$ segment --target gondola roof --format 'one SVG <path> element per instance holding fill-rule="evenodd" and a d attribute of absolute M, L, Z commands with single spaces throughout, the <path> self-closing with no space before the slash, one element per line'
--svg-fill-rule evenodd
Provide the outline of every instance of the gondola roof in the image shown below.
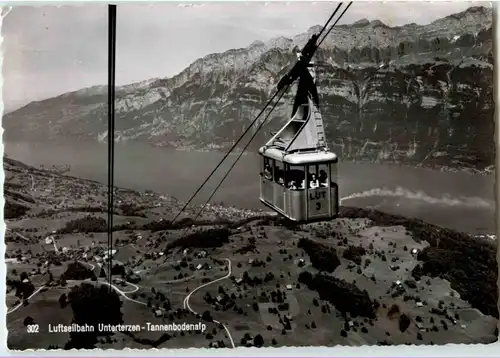
<path fill-rule="evenodd" d="M 288 163 L 288 164 L 297 165 L 311 164 L 327 162 L 335 162 L 339 159 L 336 154 L 328 151 L 321 150 L 309 152 L 298 152 L 287 154 L 281 150 L 277 148 L 270 148 L 262 147 L 259 149 L 259 153 L 264 155 L 269 158 Z"/>

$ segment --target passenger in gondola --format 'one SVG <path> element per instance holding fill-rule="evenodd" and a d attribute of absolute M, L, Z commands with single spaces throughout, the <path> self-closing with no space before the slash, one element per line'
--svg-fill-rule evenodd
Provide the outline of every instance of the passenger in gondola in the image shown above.
<path fill-rule="evenodd" d="M 289 187 L 287 187 L 291 190 L 297 190 L 296 182 L 293 179 L 291 182 L 290 180 Z"/>
<path fill-rule="evenodd" d="M 276 168 L 275 171 L 275 180 L 278 184 L 282 185 L 286 184 L 284 182 L 284 173 L 282 169 Z"/>
<path fill-rule="evenodd" d="M 270 179 L 272 179 L 272 170 L 270 165 L 269 164 L 265 164 L 264 173 L 265 178 Z"/>
<path fill-rule="evenodd" d="M 327 174 L 324 170 L 320 170 L 319 176 L 318 177 L 319 183 L 321 187 L 328 187 L 328 179 Z"/>
<path fill-rule="evenodd" d="M 309 186 L 311 189 L 315 189 L 319 187 L 319 181 L 316 176 L 315 174 L 311 174 L 311 179 L 309 185 Z"/>

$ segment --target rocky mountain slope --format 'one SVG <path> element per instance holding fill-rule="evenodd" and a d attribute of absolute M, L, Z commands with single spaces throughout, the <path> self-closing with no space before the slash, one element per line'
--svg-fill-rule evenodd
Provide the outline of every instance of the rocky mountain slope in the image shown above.
<path fill-rule="evenodd" d="M 336 27 L 317 52 L 319 88 L 323 115 L 332 149 L 338 152 L 343 160 L 387 161 L 436 167 L 471 168 L 481 170 L 492 167 L 494 154 L 492 27 L 492 9 L 483 7 L 473 7 L 425 25 L 410 24 L 400 27 L 390 27 L 379 21 L 361 20 L 353 24 Z M 116 140 L 138 140 L 161 146 L 183 149 L 220 149 L 231 145 L 253 119 L 273 92 L 279 79 L 295 61 L 294 50 L 301 47 L 320 26 L 316 26 L 292 39 L 278 38 L 265 43 L 256 41 L 247 47 L 209 55 L 196 61 L 175 77 L 154 79 L 117 88 L 116 118 Z M 99 86 L 32 103 L 3 117 L 6 139 L 17 140 L 38 139 L 107 140 L 107 86 Z M 265 131 L 255 140 L 254 149 L 263 143 L 270 130 L 274 130 L 289 117 L 294 92 L 293 88 L 276 108 Z"/>

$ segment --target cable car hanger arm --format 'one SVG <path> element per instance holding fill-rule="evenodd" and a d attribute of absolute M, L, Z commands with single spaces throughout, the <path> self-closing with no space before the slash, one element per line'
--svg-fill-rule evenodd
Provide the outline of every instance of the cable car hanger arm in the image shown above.
<path fill-rule="evenodd" d="M 328 20 L 318 35 L 314 33 L 302 49 L 300 58 L 290 71 L 280 80 L 277 86 L 277 90 L 281 91 L 287 84 L 290 85 L 306 70 L 314 55 L 319 45 L 318 40 L 333 18 L 339 10 L 343 3 L 339 3 L 337 7 Z"/>
<path fill-rule="evenodd" d="M 277 86 L 277 90 L 281 91 L 287 84 L 290 85 L 302 75 L 309 65 L 315 53 L 318 48 L 345 13 L 352 4 L 352 0 L 343 11 L 341 14 L 318 43 L 318 41 L 325 30 L 342 5 L 340 2 L 337 7 L 328 20 L 322 29 L 319 34 L 313 34 L 302 50 L 299 59 L 292 69 L 284 76 L 282 77 Z"/>

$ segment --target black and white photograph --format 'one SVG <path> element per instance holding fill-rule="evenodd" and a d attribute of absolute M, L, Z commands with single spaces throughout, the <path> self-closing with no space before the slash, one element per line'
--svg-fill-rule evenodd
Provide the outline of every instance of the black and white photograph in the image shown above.
<path fill-rule="evenodd" d="M 484 344 L 498 341 L 498 279 L 495 199 L 494 40 L 492 3 L 483 2 L 242 2 L 233 2 L 95 3 L 25 6 L 11 4 L 2 19 L 3 81 L 3 144 L 7 346 L 9 350 L 253 348 Z"/>

